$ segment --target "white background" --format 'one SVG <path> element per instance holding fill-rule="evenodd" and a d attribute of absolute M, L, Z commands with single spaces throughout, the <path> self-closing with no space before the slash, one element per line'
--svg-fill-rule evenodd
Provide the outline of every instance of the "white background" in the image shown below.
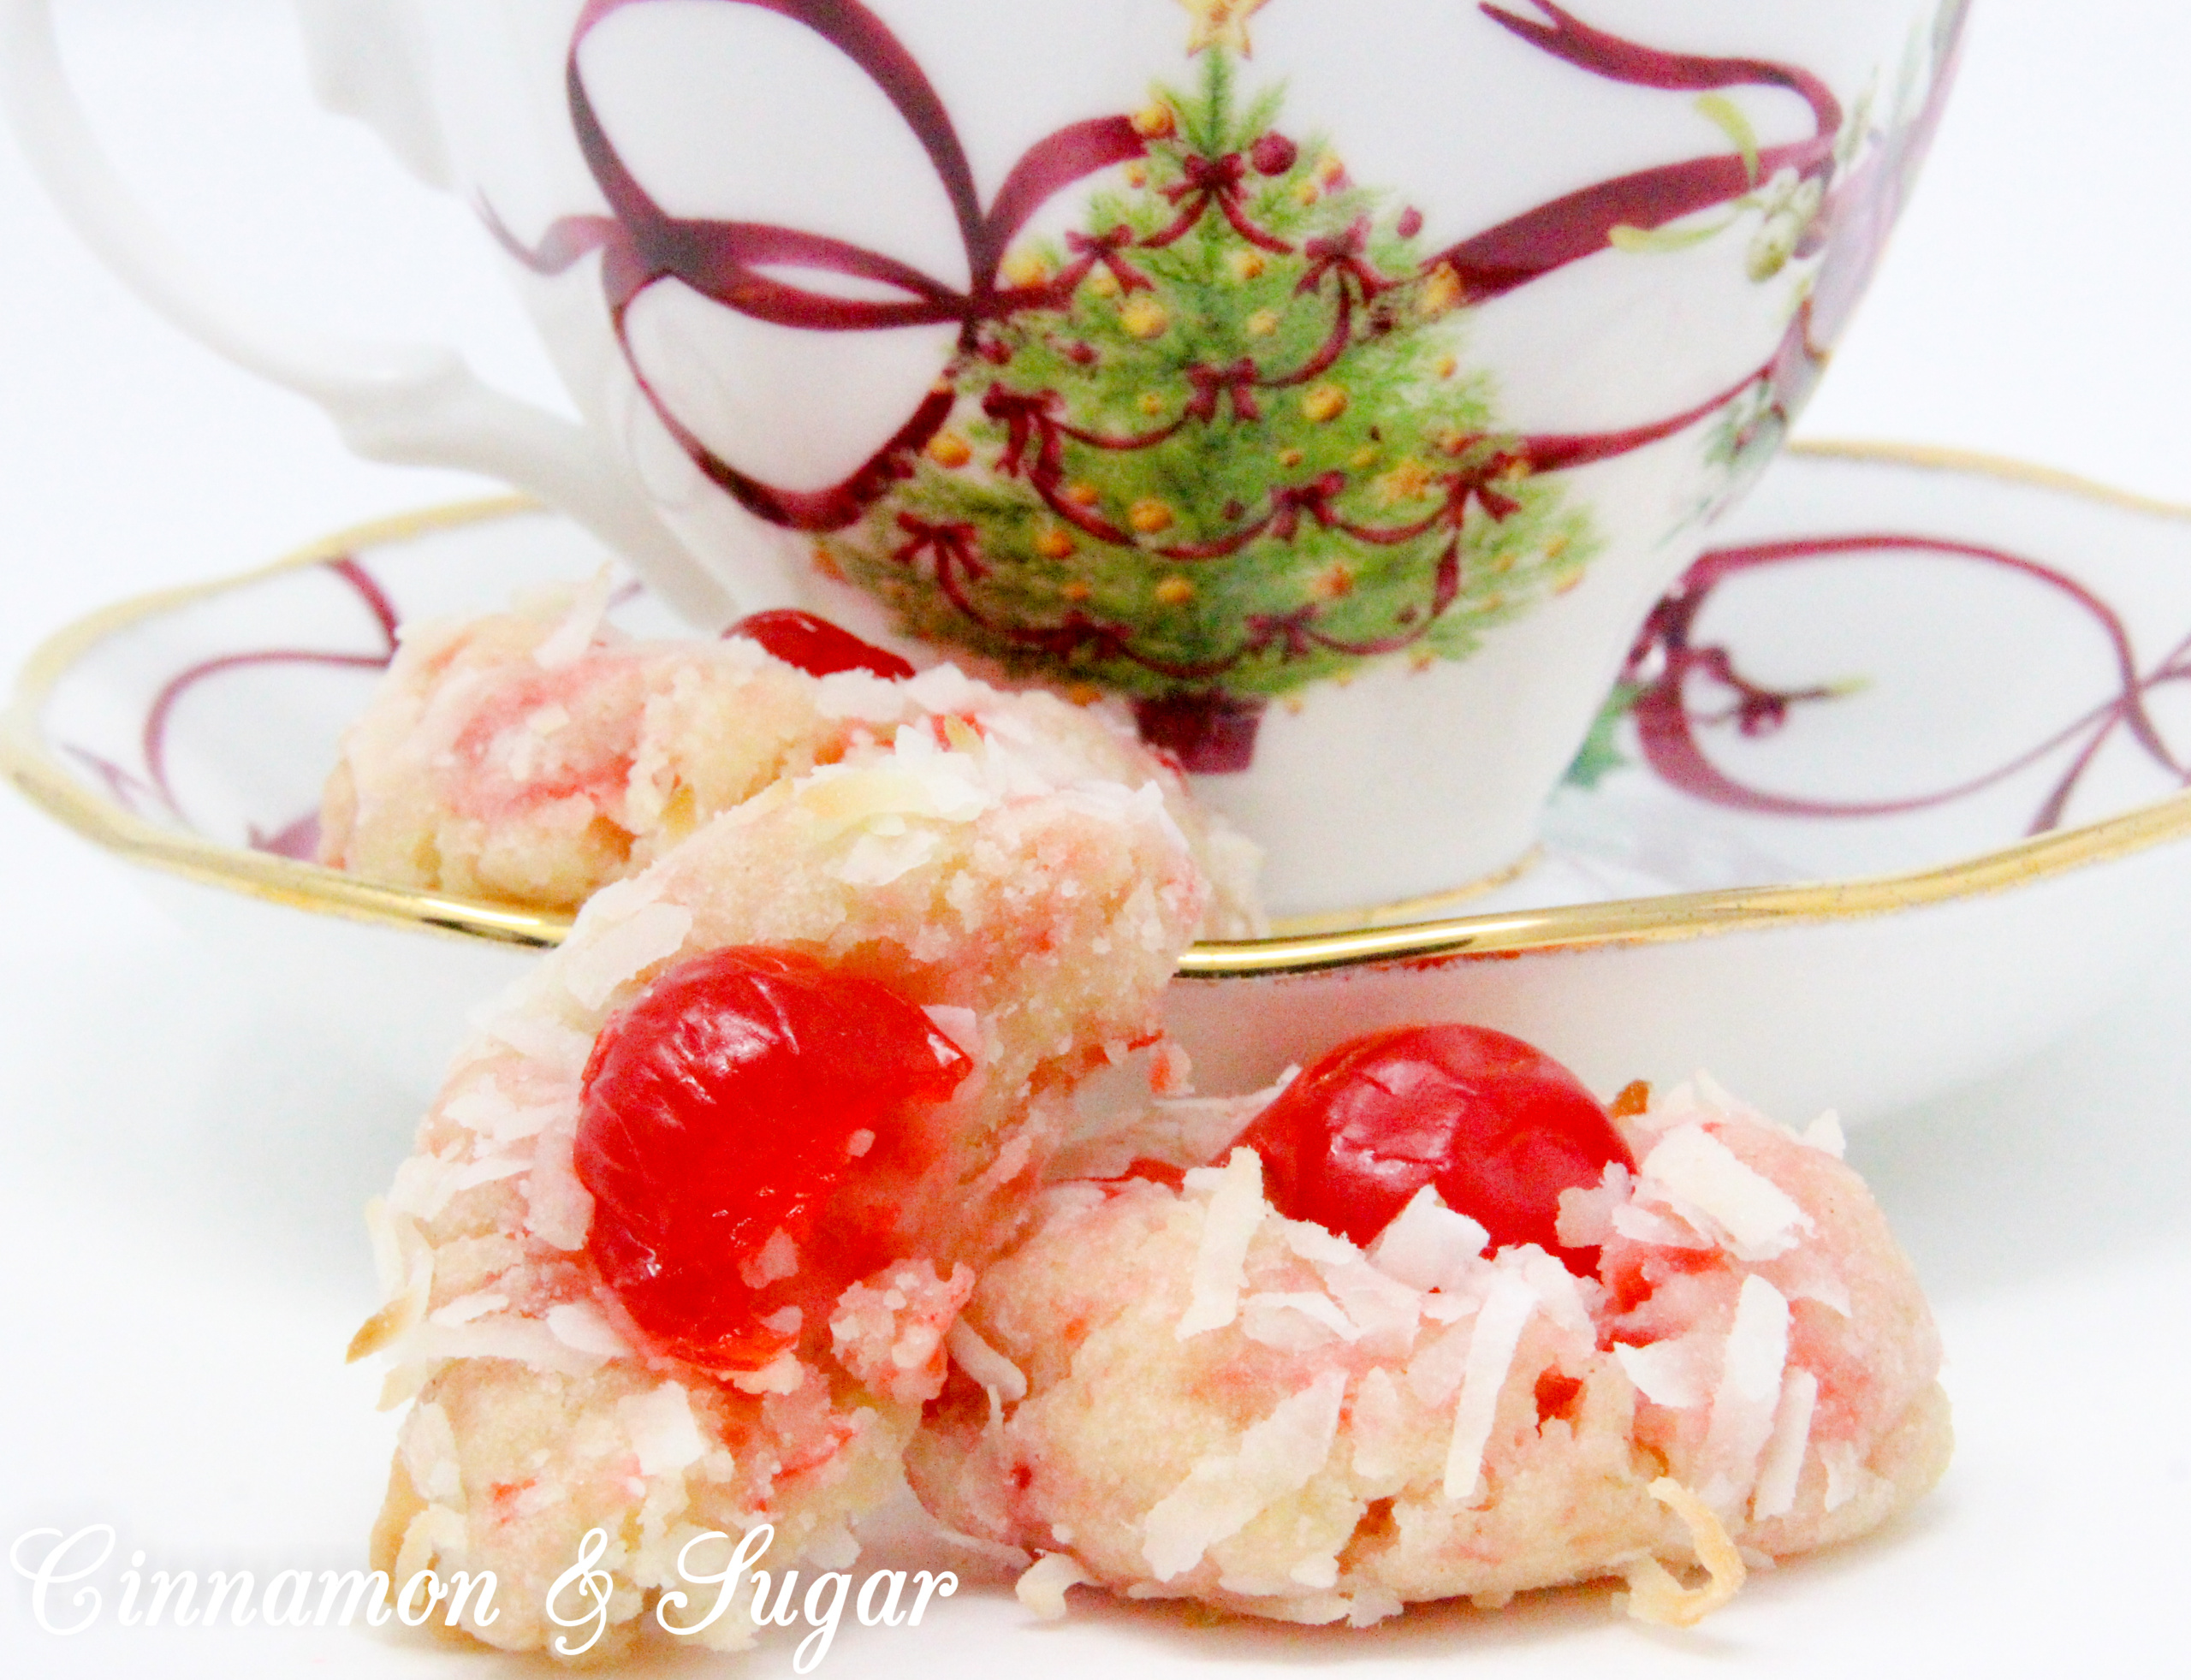
<path fill-rule="evenodd" d="M 198 952 L 137 896 L 128 876 L 12 798 L 0 798 L 0 929 L 15 960 L 0 1018 L 0 1535 L 109 1521 L 162 1566 L 347 1567 L 377 1502 L 387 1444 L 368 1377 L 340 1368 L 341 1345 L 374 1302 L 358 1208 L 383 1184 L 413 1119 L 402 1095 Z M 1755 1657 L 1784 1672 L 2047 1673 L 2070 1664 L 2155 1673 L 2182 1659 L 2183 1509 L 2191 1498 L 2191 954 L 2130 1003 L 1985 1085 L 1875 1127 L 1855 1145 L 1932 1287 L 1947 1333 L 1963 1449 L 1945 1487 L 1893 1535 L 1766 1581 L 1697 1635 L 1676 1638 L 1610 1626 L 1595 1601 L 1482 1618 L 1436 1613 L 1373 1644 L 1262 1630 L 1202 1635 L 1152 1617 L 1083 1618 L 1056 1635 L 1026 1635 L 1010 1603 L 960 1604 L 933 1630 L 841 1647 L 827 1672 L 979 1673 L 1033 1662 L 1092 1672 L 1122 1658 L 1185 1671 L 1310 1659 L 1346 1672 L 1469 1659 L 1476 1672 L 1701 1672 Z M 1979 0 L 1962 88 L 1885 272 L 1803 429 L 1989 449 L 2189 503 L 2191 145 L 2185 141 L 2191 10 L 2139 0 Z M 74 245 L 0 140 L 0 668 L 66 619 L 121 595 L 240 568 L 360 518 L 472 492 L 464 480 L 351 462 L 315 413 L 229 371 L 147 316 Z M 274 0 L 76 0 L 62 9 L 86 93 L 119 160 L 211 264 L 262 299 L 351 330 L 453 337 L 491 377 L 552 401 L 549 380 L 463 210 L 415 193 L 363 133 L 310 111 L 286 9 Z M 0 1581 L 0 1666 L 19 1674 L 505 1671 L 493 1662 L 353 1637 L 107 1632 L 64 1642 L 39 1630 L 13 1577 Z"/>

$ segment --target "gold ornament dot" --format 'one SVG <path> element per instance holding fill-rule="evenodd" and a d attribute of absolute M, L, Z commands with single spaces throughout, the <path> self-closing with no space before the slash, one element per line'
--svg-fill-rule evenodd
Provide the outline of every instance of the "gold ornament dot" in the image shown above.
<path fill-rule="evenodd" d="M 1356 578 L 1352 570 L 1345 565 L 1335 563 L 1315 575 L 1310 585 L 1310 591 L 1317 598 L 1327 601 L 1336 601 L 1351 594 L 1356 585 Z"/>
<path fill-rule="evenodd" d="M 1077 545 L 1072 537 L 1056 526 L 1048 526 L 1039 533 L 1035 543 L 1036 552 L 1043 558 L 1053 561 L 1061 561 L 1069 557 L 1077 550 Z"/>
<path fill-rule="evenodd" d="M 1160 337 L 1167 331 L 1170 324 L 1168 313 L 1161 304 L 1150 297 L 1137 297 L 1120 309 L 1120 324 L 1130 335 L 1145 341 Z"/>
<path fill-rule="evenodd" d="M 939 434 L 929 441 L 925 452 L 932 461 L 947 470 L 965 466 L 972 458 L 972 450 L 965 440 L 954 433 L 947 431 Z"/>
<path fill-rule="evenodd" d="M 1236 280 L 1244 282 L 1260 277 L 1267 270 L 1268 264 L 1262 253 L 1251 248 L 1233 252 L 1227 259 L 1229 269 Z"/>
<path fill-rule="evenodd" d="M 1349 398 L 1344 389 L 1334 384 L 1326 383 L 1311 388 L 1301 398 L 1301 410 L 1304 417 L 1316 424 L 1328 423 L 1342 415 L 1348 407 Z"/>
<path fill-rule="evenodd" d="M 1002 276 L 1009 284 L 1016 288 L 1033 288 L 1045 284 L 1052 277 L 1049 264 L 1038 251 L 1022 251 L 1011 253 L 1002 266 Z"/>
<path fill-rule="evenodd" d="M 1159 602 L 1168 606 L 1184 605 L 1193 599 L 1196 592 L 1195 585 L 1185 577 L 1173 576 L 1161 580 L 1156 586 L 1155 593 Z"/>
<path fill-rule="evenodd" d="M 1129 523 L 1135 531 L 1144 535 L 1157 535 L 1171 528 L 1176 517 L 1171 507 L 1161 499 L 1146 498 L 1134 503 L 1129 513 Z"/>
<path fill-rule="evenodd" d="M 1145 107 L 1131 118 L 1134 130 L 1144 139 L 1159 140 L 1168 138 L 1177 131 L 1177 119 L 1172 109 L 1167 104 L 1158 102 Z"/>
<path fill-rule="evenodd" d="M 1277 311 L 1267 308 L 1253 312 L 1244 322 L 1244 330 L 1252 337 L 1270 337 L 1280 330 L 1280 318 Z"/>
<path fill-rule="evenodd" d="M 1445 315 L 1466 301 L 1465 287 L 1450 263 L 1441 263 L 1425 280 L 1418 297 L 1418 308 L 1425 317 L 1434 318 Z"/>
<path fill-rule="evenodd" d="M 1381 502 L 1386 505 L 1416 500 L 1428 494 L 1435 481 L 1429 471 L 1419 460 L 1411 456 L 1404 458 L 1376 481 L 1376 490 Z"/>

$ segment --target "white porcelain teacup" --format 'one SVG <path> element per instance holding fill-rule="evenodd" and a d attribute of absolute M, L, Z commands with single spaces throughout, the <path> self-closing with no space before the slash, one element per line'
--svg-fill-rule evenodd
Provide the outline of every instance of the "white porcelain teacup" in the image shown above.
<path fill-rule="evenodd" d="M 1968 0 L 1863 0 L 1761 8 L 1747 0 L 1586 0 L 1587 18 L 1542 0 L 297 0 L 326 102 L 372 122 L 414 170 L 470 199 L 502 246 L 585 423 L 577 429 L 488 391 L 438 352 L 340 350 L 242 318 L 163 246 L 102 166 L 58 79 L 45 0 L 0 0 L 8 98 L 27 145 L 80 228 L 150 300 L 241 363 L 322 401 L 363 452 L 491 471 L 573 510 L 705 628 L 757 608 L 801 604 L 901 644 L 1131 703 L 1141 722 L 1270 853 L 1267 891 L 1280 915 L 1341 917 L 1452 895 L 1528 856 L 1538 809 L 1577 748 L 1643 614 L 1784 436 L 1868 276 L 1940 110 Z"/>

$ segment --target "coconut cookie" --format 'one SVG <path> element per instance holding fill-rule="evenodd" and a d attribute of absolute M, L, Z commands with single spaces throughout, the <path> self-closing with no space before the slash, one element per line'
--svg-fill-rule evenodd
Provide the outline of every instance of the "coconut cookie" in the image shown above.
<path fill-rule="evenodd" d="M 401 650 L 366 711 L 349 731 L 322 800 L 320 861 L 375 880 L 552 910 L 573 910 L 603 884 L 635 874 L 704 822 L 777 781 L 888 743 L 900 725 L 959 718 L 1031 751 L 1045 743 L 1081 769 L 1131 787 L 1156 785 L 1214 887 L 1205 935 L 1253 937 L 1263 926 L 1254 889 L 1258 849 L 1194 802 L 1176 765 L 1144 748 L 1113 709 L 1075 707 L 1046 694 L 998 692 L 946 666 L 918 676 L 906 662 L 809 614 L 784 611 L 755 615 L 720 642 L 633 641 L 608 623 L 606 575 L 582 591 L 549 593 L 511 613 L 407 627 Z"/>
<path fill-rule="evenodd" d="M 982 1265 L 1017 1232 L 1053 1152 L 1076 1125 L 1075 1088 L 1159 1038 L 1158 999 L 1205 908 L 1205 886 L 1157 788 L 1122 787 L 1053 741 L 1021 748 L 979 714 L 942 732 L 906 725 L 891 745 L 769 787 L 586 905 L 566 943 L 478 1024 L 374 1220 L 391 1297 L 353 1350 L 388 1353 L 395 1401 L 413 1398 L 374 1543 L 375 1563 L 401 1582 L 426 1567 L 496 1573 L 498 1616 L 472 1631 L 496 1646 L 536 1649 L 558 1635 L 543 1607 L 591 1530 L 605 1529 L 614 1622 L 628 1631 L 694 1535 L 775 1528 L 766 1566 L 841 1566 L 854 1551 L 846 1524 L 900 1484 L 901 1451 L 945 1375 L 944 1339 Z M 708 1630 L 705 1641 L 735 1647 L 751 1634 L 743 1609 Z"/>
<path fill-rule="evenodd" d="M 1749 1560 L 1784 1558 L 1871 1529 L 1933 1484 L 1951 1448 L 1936 1333 L 1909 1267 L 1827 1123 L 1797 1138 L 1711 1089 L 1684 1087 L 1616 1121 L 1549 1060 L 1502 1036 L 1457 1027 L 1381 1035 L 1321 1065 L 1270 1103 L 1220 1165 L 1175 1173 L 1144 1159 L 1128 1176 L 1051 1187 L 1031 1237 L 985 1273 L 952 1339 L 958 1368 L 909 1460 L 916 1491 L 946 1524 L 1036 1556 L 1021 1596 L 1048 1614 L 1081 1582 L 1142 1598 L 1188 1598 L 1283 1621 L 1369 1624 L 1415 1601 L 1467 1595 L 1488 1606 L 1535 1588 L 1622 1576 L 1638 1617 L 1687 1624 L 1733 1594 Z M 1688 1588 L 1667 1567 L 1707 1571 Z"/>

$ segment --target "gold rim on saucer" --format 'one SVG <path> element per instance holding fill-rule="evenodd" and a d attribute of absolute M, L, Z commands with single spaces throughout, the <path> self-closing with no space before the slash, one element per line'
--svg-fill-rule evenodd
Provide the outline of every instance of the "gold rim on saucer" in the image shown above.
<path fill-rule="evenodd" d="M 1669 942 L 1802 924 L 1869 918 L 2010 890 L 2191 836 L 2191 790 L 2095 822 L 2059 830 L 1938 868 L 1820 884 L 1749 887 L 1389 924 L 1399 905 L 1315 917 L 1317 927 L 1260 941 L 1199 943 L 1180 962 L 1184 977 L 1268 977 L 1384 962 L 1518 954 Z M 276 562 L 223 579 L 134 597 L 90 614 L 47 639 L 26 664 L 0 727 L 0 770 L 36 804 L 86 839 L 129 861 L 295 908 L 388 926 L 531 947 L 558 944 L 571 918 L 426 891 L 377 884 L 329 869 L 217 843 L 143 821 L 92 791 L 45 751 L 38 721 L 61 675 L 96 642 L 148 618 L 281 573 L 437 531 L 537 510 L 533 502 L 502 496 L 385 519 L 333 534 Z M 1791 454 L 1987 476 L 2191 524 L 2191 508 L 2114 490 L 2063 472 L 1951 448 L 1863 442 L 1814 442 L 1791 446 Z M 1413 911 L 1455 903 L 1483 887 L 1477 883 L 1404 907 Z"/>

